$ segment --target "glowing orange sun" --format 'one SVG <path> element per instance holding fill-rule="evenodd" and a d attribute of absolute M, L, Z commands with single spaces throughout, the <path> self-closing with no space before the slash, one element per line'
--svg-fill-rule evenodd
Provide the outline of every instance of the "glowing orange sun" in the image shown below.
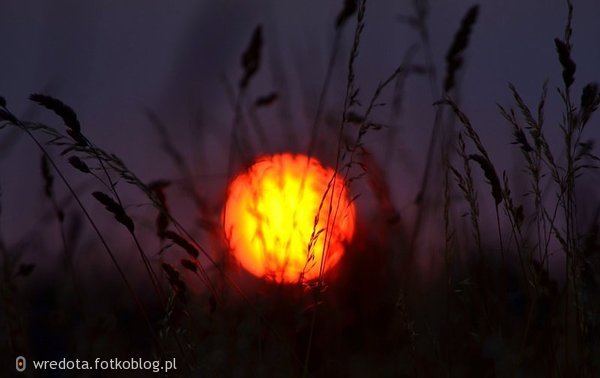
<path fill-rule="evenodd" d="M 294 155 L 285 153 L 261 158 L 245 172 L 236 177 L 230 184 L 224 215 L 224 227 L 231 249 L 242 267 L 254 275 L 279 282 L 293 283 L 302 279 L 310 281 L 318 278 L 321 271 L 325 273 L 338 263 L 344 252 L 345 246 L 354 233 L 355 213 L 354 205 L 349 199 L 344 180 L 331 169 L 323 167 L 316 159 L 301 155 Z"/>

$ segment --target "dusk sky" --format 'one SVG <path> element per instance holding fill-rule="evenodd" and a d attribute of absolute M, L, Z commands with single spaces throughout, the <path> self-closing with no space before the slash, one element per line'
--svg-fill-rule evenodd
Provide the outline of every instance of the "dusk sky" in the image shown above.
<path fill-rule="evenodd" d="M 0 371 L 24 368 L 23 361 L 97 361 L 76 376 L 114 376 L 98 362 L 138 359 L 180 369 L 171 376 L 263 377 L 468 376 L 600 376 L 600 182 L 597 163 L 600 116 L 594 113 L 600 101 L 600 78 L 600 0 L 573 0 L 572 39 L 564 42 L 569 0 L 475 1 L 455 0 L 366 0 L 364 23 L 350 0 L 51 0 L 0 0 L 0 95 L 7 105 L 0 104 Z M 413 19 L 419 4 L 429 4 L 425 33 L 420 33 Z M 545 81 L 547 89 L 543 129 L 538 124 L 538 106 Z M 512 83 L 534 115 L 527 118 L 508 86 Z M 517 127 L 503 117 L 499 108 L 515 109 Z M 70 136 L 49 141 L 49 133 L 43 124 Z M 444 85 L 447 76 L 455 79 L 455 86 Z"/>
<path fill-rule="evenodd" d="M 158 152 L 161 143 L 147 116 L 148 109 L 163 120 L 171 137 L 196 171 L 199 187 L 225 186 L 226 156 L 233 113 L 225 82 L 236 84 L 241 74 L 240 57 L 256 25 L 262 23 L 265 48 L 261 67 L 250 88 L 248 98 L 255 98 L 276 90 L 281 95 L 277 106 L 259 112 L 271 142 L 260 153 L 306 148 L 307 130 L 312 122 L 335 35 L 333 21 L 341 8 L 342 1 L 283 2 L 279 1 L 179 1 L 175 4 L 158 1 L 127 1 L 87 2 L 62 0 L 49 2 L 34 1 L 4 2 L 0 8 L 3 57 L 0 61 L 0 91 L 16 114 L 57 124 L 56 120 L 27 101 L 29 93 L 44 92 L 59 98 L 75 109 L 86 133 L 100 146 L 123 157 L 126 163 L 146 181 L 162 178 L 178 179 L 171 162 Z M 516 171 L 510 129 L 497 110 L 496 103 L 506 106 L 514 105 L 506 84 L 514 83 L 527 103 L 536 106 L 544 80 L 549 79 L 548 133 L 558 135 L 559 99 L 554 89 L 561 85 L 560 67 L 552 39 L 563 35 L 566 18 L 565 1 L 483 2 L 467 51 L 464 68 L 460 74 L 460 102 L 492 153 L 508 173 Z M 396 207 L 410 213 L 422 173 L 424 157 L 433 121 L 433 97 L 427 77 L 410 77 L 407 81 L 401 115 L 395 122 L 397 149 L 388 175 Z M 410 1 L 368 1 L 365 29 L 355 70 L 365 105 L 377 83 L 393 72 L 410 45 L 418 42 L 418 34 L 399 19 L 413 11 Z M 0 183 L 3 191 L 4 225 L 8 240 L 16 240 L 40 223 L 39 155 L 31 143 L 13 130 L 3 130 L 1 137 Z M 578 96 L 583 85 L 600 79 L 598 4 L 592 0 L 575 2 L 573 56 L 577 66 L 575 92 Z M 439 82 L 443 76 L 445 54 L 465 12 L 474 3 L 458 0 L 432 3 L 428 25 Z M 322 119 L 340 118 L 348 60 L 355 20 L 346 25 Z M 391 131 L 383 129 L 369 139 L 368 147 L 382 160 L 381 145 Z M 388 122 L 390 109 L 385 107 L 374 116 L 382 122 Z M 414 57 L 414 64 L 424 64 L 421 50 Z M 587 135 L 598 136 L 598 127 Z M 390 100 L 391 89 L 383 97 Z M 290 129 L 295 145 L 290 145 Z M 18 214 L 37 214 L 24 218 Z"/>

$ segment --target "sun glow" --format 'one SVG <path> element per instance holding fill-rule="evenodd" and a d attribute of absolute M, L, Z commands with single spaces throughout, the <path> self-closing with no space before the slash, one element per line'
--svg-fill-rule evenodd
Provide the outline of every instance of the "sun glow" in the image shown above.
<path fill-rule="evenodd" d="M 242 267 L 256 276 L 279 282 L 293 283 L 303 279 L 309 281 L 319 278 L 322 264 L 323 273 L 327 272 L 338 263 L 344 252 L 345 246 L 354 233 L 355 213 L 354 205 L 349 199 L 344 180 L 331 169 L 323 167 L 316 159 L 302 155 L 280 154 L 261 158 L 245 172 L 239 175 L 230 183 L 224 217 L 224 227 L 232 251 Z"/>

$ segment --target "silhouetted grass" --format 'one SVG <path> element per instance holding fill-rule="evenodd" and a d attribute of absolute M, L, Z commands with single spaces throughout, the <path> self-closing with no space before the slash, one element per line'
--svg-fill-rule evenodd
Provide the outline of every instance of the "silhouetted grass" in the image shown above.
<path fill-rule="evenodd" d="M 222 199 L 203 198 L 195 188 L 192 166 L 171 139 L 167 123 L 149 110 L 147 114 L 161 140 L 164 157 L 172 162 L 179 180 L 157 179 L 147 183 L 128 168 L 123 159 L 91 141 L 73 108 L 50 95 L 34 94 L 29 98 L 61 118 L 65 130 L 22 119 L 12 113 L 4 98 L 0 98 L 0 128 L 16 127 L 30 137 L 42 155 L 43 194 L 56 222 L 51 228 L 60 238 L 65 263 L 62 280 L 27 288 L 42 261 L 20 261 L 19 246 L 6 246 L 0 237 L 2 280 L 0 290 L 7 345 L 0 348 L 10 362 L 14 355 L 52 354 L 42 343 L 48 337 L 62 350 L 88 358 L 140 355 L 157 358 L 177 357 L 180 369 L 171 376 L 598 376 L 600 372 L 600 263 L 598 203 L 585 204 L 596 211 L 590 225 L 583 222 L 580 211 L 582 179 L 596 169 L 599 160 L 586 133 L 600 102 L 598 84 L 589 83 L 576 95 L 577 67 L 573 59 L 573 5 L 567 0 L 567 21 L 563 37 L 554 39 L 563 84 L 556 90 L 563 106 L 561 120 L 545 119 L 548 84 L 544 83 L 536 107 L 530 107 L 513 84 L 507 86 L 515 104 L 511 107 L 498 105 L 498 118 L 506 121 L 527 187 L 525 197 L 513 192 L 516 184 L 489 150 L 458 100 L 459 80 L 480 7 L 469 7 L 446 54 L 444 80 L 438 83 L 427 27 L 429 3 L 414 0 L 414 14 L 402 17 L 417 31 L 419 43 L 409 49 L 395 71 L 383 74 L 372 95 L 362 94 L 355 67 L 359 59 L 368 8 L 366 0 L 346 1 L 333 24 L 335 36 L 312 123 L 307 128 L 309 154 L 317 155 L 317 135 L 326 135 L 321 118 L 346 25 L 354 26 L 347 63 L 343 101 L 329 143 L 333 169 L 352 187 L 371 191 L 376 203 L 374 214 L 361 215 L 354 240 L 334 273 L 325 274 L 322 262 L 318 281 L 286 285 L 252 277 L 240 271 L 229 250 L 219 209 Z M 387 163 L 377 161 L 375 152 L 391 149 L 388 141 L 373 146 L 367 139 L 390 127 L 402 104 L 403 82 L 408 75 L 425 75 L 431 88 L 433 121 L 429 146 L 423 146 L 424 173 L 414 201 L 415 219 L 408 219 L 395 203 L 390 183 L 396 176 Z M 234 103 L 225 178 L 248 165 L 270 139 L 254 112 L 277 107 L 284 94 L 279 87 L 256 97 L 251 84 L 260 79 L 262 49 L 270 40 L 258 24 L 241 56 L 242 75 L 231 96 Z M 82 278 L 87 262 L 73 263 L 82 246 L 78 230 L 68 230 L 77 210 L 95 232 L 93 253 L 103 250 L 118 275 L 92 284 Z M 419 277 L 415 260 L 427 216 L 444 223 L 443 246 L 437 252 L 444 262 L 444 272 L 429 282 Z M 201 214 L 198 232 L 169 206 L 175 193 L 183 193 L 192 204 L 190 211 Z M 107 214 L 126 234 L 137 254 L 133 264 L 122 255 L 123 243 L 98 221 Z M 563 283 L 550 273 L 550 261 L 557 245 L 565 258 Z M 333 176 L 320 204 L 329 207 L 329 219 L 335 222 L 338 210 L 332 204 L 337 193 Z M 562 132 L 560 148 L 550 144 L 548 128 L 558 126 Z M 327 242 L 333 225 L 318 231 L 316 218 L 310 246 L 320 236 Z M 90 191 L 74 187 L 74 174 L 89 180 L 95 188 Z M 392 113 L 388 126 L 378 121 L 380 109 L 386 106 Z M 57 193 L 66 188 L 75 205 L 66 206 Z M 496 231 L 485 228 L 483 216 L 495 215 Z M 122 192 L 136 188 L 135 200 L 124 201 Z M 104 209 L 93 210 L 85 198 L 94 198 Z M 441 178 L 441 188 L 433 187 L 432 176 Z M 40 319 L 55 313 L 63 314 L 53 321 Z M 259 145 L 254 145 L 248 135 L 258 134 Z M 140 216 L 136 207 L 152 209 Z M 383 101 L 390 94 L 392 110 Z"/>

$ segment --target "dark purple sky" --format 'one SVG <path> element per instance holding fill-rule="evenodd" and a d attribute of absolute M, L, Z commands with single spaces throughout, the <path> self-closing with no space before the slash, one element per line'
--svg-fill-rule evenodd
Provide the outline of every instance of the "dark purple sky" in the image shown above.
<path fill-rule="evenodd" d="M 252 98 L 274 90 L 282 92 L 280 105 L 260 114 L 271 139 L 266 151 L 301 147 L 306 144 L 307 130 L 313 117 L 334 35 L 333 23 L 343 1 L 202 1 L 182 0 L 175 2 L 152 0 L 85 2 L 75 0 L 37 1 L 4 1 L 0 7 L 0 30 L 2 54 L 0 61 L 0 91 L 13 111 L 38 119 L 44 113 L 33 109 L 27 100 L 29 93 L 46 92 L 75 107 L 86 133 L 98 144 L 119 155 L 145 180 L 174 177 L 172 164 L 157 152 L 159 142 L 143 111 L 150 109 L 164 119 L 174 140 L 197 170 L 199 185 L 209 184 L 200 175 L 225 175 L 226 160 L 232 114 L 223 77 L 235 84 L 241 75 L 239 59 L 257 22 L 264 25 L 265 50 L 263 64 L 248 93 Z M 515 171 L 509 129 L 496 110 L 496 104 L 513 105 L 506 83 L 515 83 L 528 103 L 536 105 L 543 81 L 549 79 L 549 108 L 559 105 L 555 88 L 561 85 L 560 68 L 552 39 L 562 36 L 566 17 L 566 3 L 558 0 L 483 2 L 467 54 L 466 69 L 462 75 L 462 104 L 502 169 Z M 0 135 L 0 183 L 3 193 L 3 228 L 8 240 L 14 240 L 40 223 L 39 151 L 28 141 L 5 130 Z M 399 63 L 408 46 L 417 41 L 417 33 L 398 21 L 398 15 L 411 12 L 410 1 L 368 1 L 366 27 L 357 64 L 357 78 L 365 104 L 377 83 L 389 75 Z M 397 145 L 401 150 L 392 163 L 390 174 L 396 207 L 408 210 L 417 189 L 434 112 L 428 81 L 425 77 L 408 79 L 404 108 L 398 123 Z M 596 0 L 575 1 L 573 58 L 578 65 L 574 89 L 577 100 L 584 83 L 600 80 L 600 8 Z M 433 2 L 429 24 L 433 51 L 439 75 L 443 76 L 443 59 L 463 15 L 473 2 L 455 1 Z M 339 117 L 343 99 L 347 61 L 354 23 L 346 25 L 340 55 L 324 114 Z M 378 152 L 387 130 L 368 139 L 370 149 Z M 547 126 L 556 129 L 560 112 L 548 111 Z M 280 114 L 288 103 L 288 124 L 282 125 Z M 290 130 L 296 135 L 294 147 L 284 138 Z M 594 120 L 590 137 L 598 137 L 598 120 Z M 381 120 L 388 120 L 389 108 L 378 113 Z"/>

